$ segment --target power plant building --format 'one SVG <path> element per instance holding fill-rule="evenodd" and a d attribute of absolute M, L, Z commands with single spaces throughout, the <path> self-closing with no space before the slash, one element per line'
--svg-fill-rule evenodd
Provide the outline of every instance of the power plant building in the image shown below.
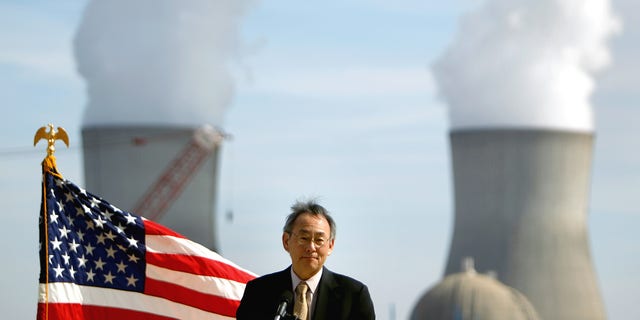
<path fill-rule="evenodd" d="M 467 257 L 462 261 L 463 267 L 461 271 L 447 276 L 439 283 L 434 286 L 420 298 L 409 320 L 429 319 L 434 320 L 493 320 L 498 319 L 521 320 L 540 320 L 534 308 L 525 296 L 513 288 L 506 286 L 493 277 L 493 273 L 485 274 L 477 273 L 473 266 L 473 259 Z"/>
<path fill-rule="evenodd" d="M 454 130 L 450 133 L 455 205 L 454 228 L 445 276 L 456 273 L 460 262 L 465 257 L 473 257 L 478 272 L 495 272 L 500 281 L 524 294 L 531 302 L 543 320 L 589 319 L 598 320 L 606 318 L 589 249 L 587 222 L 593 137 L 590 132 L 537 129 L 486 129 Z M 429 319 L 425 313 L 416 319 Z"/>
<path fill-rule="evenodd" d="M 189 127 L 155 126 L 85 126 L 82 131 L 84 148 L 85 183 L 87 189 L 118 204 L 122 210 L 131 211 L 139 204 L 146 192 L 167 182 L 161 180 L 162 175 L 172 170 L 171 163 L 181 155 L 192 140 L 197 128 Z M 158 222 L 213 250 L 218 250 L 218 243 L 214 211 L 216 203 L 219 147 L 218 143 L 195 172 L 188 172 L 191 176 L 175 200 L 168 203 L 167 211 L 159 215 L 152 214 Z M 157 194 L 155 200 L 162 201 L 165 195 Z M 153 202 L 141 205 L 153 207 Z"/>

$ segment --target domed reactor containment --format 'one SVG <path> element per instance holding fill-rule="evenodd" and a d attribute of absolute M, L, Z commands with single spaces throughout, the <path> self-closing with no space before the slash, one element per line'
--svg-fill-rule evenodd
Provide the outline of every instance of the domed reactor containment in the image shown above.
<path fill-rule="evenodd" d="M 433 319 L 452 320 L 494 320 L 498 319 L 521 320 L 539 320 L 537 313 L 526 297 L 516 290 L 501 283 L 490 275 L 477 273 L 473 266 L 473 258 L 464 258 L 462 272 L 451 274 L 447 276 L 439 283 L 434 286 L 420 298 L 409 320 Z"/>

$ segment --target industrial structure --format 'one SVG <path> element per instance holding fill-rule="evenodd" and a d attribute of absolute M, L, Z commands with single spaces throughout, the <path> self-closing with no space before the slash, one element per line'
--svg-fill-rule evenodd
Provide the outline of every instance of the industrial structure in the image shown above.
<path fill-rule="evenodd" d="M 530 300 L 542 319 L 550 320 L 587 319 L 601 320 L 606 318 L 590 253 L 587 229 L 587 212 L 589 197 L 593 137 L 590 132 L 536 129 L 487 129 L 454 130 L 450 133 L 455 205 L 454 228 L 445 276 L 456 273 L 460 262 L 464 257 L 473 257 L 478 272 L 495 272 L 501 282 L 520 291 Z"/>
<path fill-rule="evenodd" d="M 160 223 L 213 250 L 219 249 L 215 231 L 216 223 L 214 212 L 217 189 L 218 161 L 222 134 L 209 127 L 204 128 L 160 126 L 114 126 L 85 126 L 82 131 L 84 148 L 85 183 L 87 189 L 118 204 L 121 209 L 133 212 Z"/>
<path fill-rule="evenodd" d="M 420 298 L 409 320 L 419 320 L 423 319 L 436 320 L 493 320 L 498 319 L 521 320 L 539 320 L 538 314 L 525 296 L 513 288 L 506 286 L 496 279 L 494 273 L 483 274 L 477 273 L 474 267 L 472 257 L 463 258 L 461 271 L 448 275 L 439 283 L 435 285 Z"/>

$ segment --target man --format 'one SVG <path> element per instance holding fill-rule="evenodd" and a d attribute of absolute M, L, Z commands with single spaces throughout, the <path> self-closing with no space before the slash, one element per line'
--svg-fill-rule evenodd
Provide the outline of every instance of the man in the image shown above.
<path fill-rule="evenodd" d="M 313 201 L 295 203 L 292 207 L 292 213 L 287 217 L 282 236 L 282 245 L 291 257 L 291 266 L 284 270 L 257 278 L 247 283 L 241 302 L 236 314 L 237 320 L 251 320 L 274 319 L 285 292 L 294 297 L 287 305 L 286 313 L 303 320 L 375 319 L 374 307 L 367 286 L 354 279 L 331 271 L 324 267 L 324 263 L 333 250 L 335 241 L 336 227 L 334 220 L 324 208 Z"/>

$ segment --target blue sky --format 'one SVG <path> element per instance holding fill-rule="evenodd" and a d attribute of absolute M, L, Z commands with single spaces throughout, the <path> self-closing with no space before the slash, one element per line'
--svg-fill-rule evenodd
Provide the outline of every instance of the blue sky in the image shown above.
<path fill-rule="evenodd" d="M 369 285 L 380 319 L 388 319 L 393 308 L 397 319 L 407 318 L 420 294 L 440 280 L 446 261 L 453 220 L 446 105 L 439 98 L 429 67 L 453 39 L 460 15 L 480 5 L 480 1 L 460 0 L 443 3 L 406 0 L 394 1 L 325 1 L 321 5 L 291 1 L 256 2 L 241 21 L 243 51 L 234 63 L 236 92 L 223 123 L 234 138 L 223 147 L 219 186 L 219 238 L 223 256 L 261 275 L 287 266 L 289 258 L 280 246 L 280 229 L 291 202 L 302 197 L 317 197 L 334 215 L 338 224 L 337 246 L 327 265 L 333 270 L 354 276 Z M 85 81 L 77 74 L 71 44 L 86 1 L 0 1 L 0 99 L 5 116 L 0 137 L 0 164 L 4 230 L 0 235 L 5 250 L 0 307 L 9 319 L 33 319 L 35 314 L 38 267 L 37 215 L 39 208 L 39 164 L 45 153 L 43 144 L 33 149 L 32 141 L 36 129 L 50 122 L 66 128 L 71 137 L 71 148 L 57 151 L 58 166 L 66 178 L 83 185 L 80 128 L 87 99 Z M 614 9 L 624 22 L 624 31 L 611 41 L 614 64 L 599 75 L 593 100 L 596 128 L 589 222 L 592 254 L 606 308 L 611 319 L 640 319 L 635 297 L 640 296 L 640 240 L 637 234 L 640 217 L 636 199 L 640 184 L 640 129 L 634 124 L 640 115 L 637 105 L 640 95 L 635 78 L 640 72 L 640 35 L 638 30 L 640 5 L 631 0 L 612 1 Z M 234 221 L 225 220 L 222 213 L 232 210 Z"/>

